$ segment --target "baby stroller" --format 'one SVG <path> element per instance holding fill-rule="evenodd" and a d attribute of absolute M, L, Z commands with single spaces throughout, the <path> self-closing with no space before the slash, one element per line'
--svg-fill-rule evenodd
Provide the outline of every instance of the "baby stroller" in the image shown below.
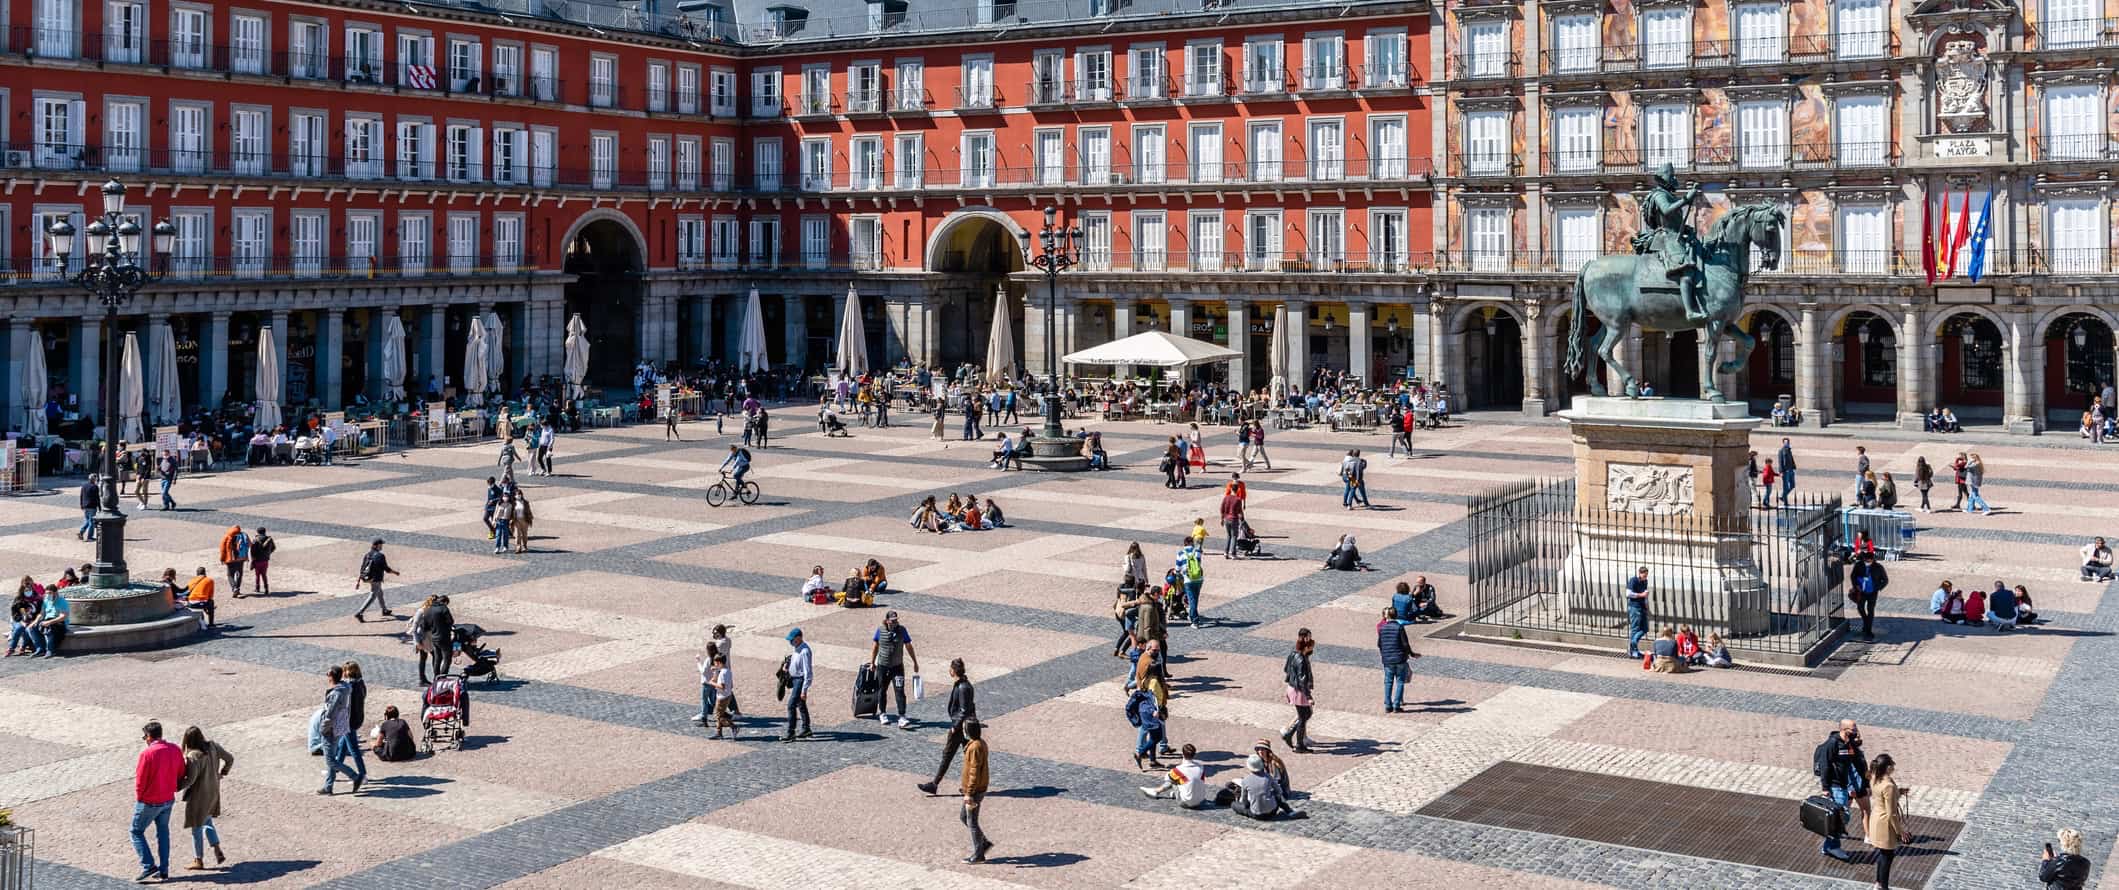
<path fill-rule="evenodd" d="M 1262 557 L 1271 555 L 1261 549 L 1261 539 L 1246 520 L 1241 523 L 1240 532 L 1235 543 L 1237 551 L 1247 557 Z"/>
<path fill-rule="evenodd" d="M 1163 591 L 1166 618 L 1171 621 L 1189 621 L 1190 617 L 1186 604 L 1181 583 L 1164 586 Z"/>
<path fill-rule="evenodd" d="M 421 719 L 423 734 L 421 745 L 422 753 L 432 754 L 438 741 L 445 748 L 460 748 L 468 725 L 469 696 L 462 677 L 454 674 L 444 674 L 436 679 L 424 692 Z"/>
<path fill-rule="evenodd" d="M 482 676 L 490 683 L 500 679 L 497 666 L 501 656 L 500 650 L 482 647 L 480 642 L 484 632 L 481 626 L 469 623 L 452 625 L 452 638 L 458 654 L 470 662 L 463 669 L 464 679 Z"/>

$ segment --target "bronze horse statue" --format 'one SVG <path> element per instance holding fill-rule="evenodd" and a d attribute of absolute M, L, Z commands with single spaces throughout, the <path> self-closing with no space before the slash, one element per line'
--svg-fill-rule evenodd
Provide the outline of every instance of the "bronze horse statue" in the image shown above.
<path fill-rule="evenodd" d="M 1717 402 L 1726 400 L 1714 383 L 1715 373 L 1734 373 L 1743 367 L 1757 341 L 1737 324 L 1743 310 L 1743 291 L 1754 246 L 1763 251 L 1760 268 L 1775 269 L 1779 261 L 1779 236 L 1786 217 L 1778 208 L 1761 203 L 1736 207 L 1716 221 L 1702 240 L 1694 286 L 1708 317 L 1704 325 L 1690 322 L 1677 290 L 1658 268 L 1645 268 L 1654 258 L 1643 255 L 1605 255 L 1588 262 L 1578 274 L 1573 299 L 1573 316 L 1564 373 L 1570 378 L 1585 371 L 1583 333 L 1591 312 L 1602 324 L 1587 347 L 1618 373 L 1626 397 L 1638 398 L 1640 388 L 1630 369 L 1613 356 L 1612 347 L 1636 324 L 1647 330 L 1667 331 L 1704 330 L 1699 339 L 1702 399 Z M 1732 360 L 1714 365 L 1718 345 L 1725 334 L 1738 345 Z M 1603 378 L 1592 370 L 1587 379 L 1592 396 L 1607 395 Z"/>

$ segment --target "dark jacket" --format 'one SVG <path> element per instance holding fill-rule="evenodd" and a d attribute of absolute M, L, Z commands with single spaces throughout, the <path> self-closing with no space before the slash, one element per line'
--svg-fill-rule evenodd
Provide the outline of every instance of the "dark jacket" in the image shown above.
<path fill-rule="evenodd" d="M 1848 746 L 1834 730 L 1814 751 L 1814 772 L 1820 780 L 1822 788 L 1828 791 L 1834 787 L 1860 787 L 1866 780 L 1868 767 L 1858 739 L 1854 745 Z"/>
<path fill-rule="evenodd" d="M 2048 890 L 2081 890 L 2085 885 L 2090 872 L 2090 862 L 2082 856 L 2061 852 L 2053 858 L 2042 862 L 2038 877 Z"/>
<path fill-rule="evenodd" d="M 1307 692 L 1311 690 L 1314 683 L 1310 660 L 1298 651 L 1291 651 L 1286 658 L 1284 664 L 1284 680 L 1287 685 Z"/>
<path fill-rule="evenodd" d="M 1797 469 L 1796 462 L 1790 446 L 1784 445 L 1778 450 L 1776 461 L 1779 472 L 1784 476 L 1790 471 Z"/>
<path fill-rule="evenodd" d="M 415 640 L 445 646 L 451 642 L 454 625 L 453 615 L 447 606 L 438 603 L 433 606 L 422 610 L 414 623 Z"/>
<path fill-rule="evenodd" d="M 1377 625 L 1378 647 L 1381 663 L 1385 667 L 1393 667 L 1405 664 L 1409 660 L 1410 645 L 1404 625 L 1397 621 L 1385 619 Z"/>
<path fill-rule="evenodd" d="M 974 688 L 967 679 L 957 679 L 952 687 L 947 706 L 947 712 L 951 722 L 978 722 Z"/>
<path fill-rule="evenodd" d="M 82 510 L 93 510 L 98 508 L 100 504 L 100 493 L 95 482 L 88 481 L 83 483 L 79 491 L 79 505 Z"/>
<path fill-rule="evenodd" d="M 378 580 L 391 571 L 387 558 L 381 550 L 371 550 L 363 556 L 358 576 L 361 581 Z"/>
<path fill-rule="evenodd" d="M 1153 694 L 1144 688 L 1135 688 L 1126 705 L 1129 723 L 1150 733 L 1164 729 L 1164 722 L 1160 716 L 1158 704 Z"/>

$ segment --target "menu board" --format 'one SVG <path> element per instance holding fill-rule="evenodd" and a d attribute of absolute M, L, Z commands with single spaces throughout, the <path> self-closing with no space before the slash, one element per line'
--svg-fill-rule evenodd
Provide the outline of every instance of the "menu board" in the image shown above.
<path fill-rule="evenodd" d="M 430 402 L 426 404 L 424 416 L 429 441 L 447 439 L 448 414 L 445 402 Z"/>
<path fill-rule="evenodd" d="M 667 383 L 657 384 L 656 394 L 657 417 L 667 419 L 673 409 L 674 385 Z"/>
<path fill-rule="evenodd" d="M 155 452 L 160 453 L 177 453 L 180 449 L 180 439 L 179 428 L 175 426 L 157 426 L 154 432 Z"/>
<path fill-rule="evenodd" d="M 12 440 L 0 441 L 0 473 L 11 473 L 14 467 L 15 459 L 15 442 Z"/>

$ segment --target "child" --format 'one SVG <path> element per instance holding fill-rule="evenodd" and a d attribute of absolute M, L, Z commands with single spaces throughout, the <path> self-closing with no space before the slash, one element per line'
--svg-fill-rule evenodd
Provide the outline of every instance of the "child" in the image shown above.
<path fill-rule="evenodd" d="M 1710 633 L 1708 640 L 1703 663 L 1709 666 L 1720 668 L 1733 668 L 1733 662 L 1726 643 L 1718 633 Z"/>
<path fill-rule="evenodd" d="M 1986 593 L 1976 587 L 1967 595 L 1965 605 L 1965 623 L 1969 625 L 1986 626 Z"/>
<path fill-rule="evenodd" d="M 1706 661 L 1695 632 L 1689 625 L 1681 625 L 1676 638 L 1677 646 L 1677 656 L 1680 662 L 1692 665 L 1703 665 Z"/>
<path fill-rule="evenodd" d="M 1190 533 L 1190 539 L 1193 547 L 1203 550 L 1209 534 L 1203 517 L 1195 517 L 1195 524 Z"/>
<path fill-rule="evenodd" d="M 720 739 L 725 729 L 732 740 L 738 737 L 731 715 L 733 701 L 732 676 L 725 656 L 717 651 L 712 658 L 709 685 L 713 687 L 715 694 L 713 717 L 715 724 L 715 732 L 712 738 Z"/>
<path fill-rule="evenodd" d="M 1773 462 L 1769 460 L 1761 467 L 1760 485 L 1758 491 L 1758 508 L 1763 509 L 1770 509 L 1770 500 L 1771 494 L 1779 477 Z"/>

